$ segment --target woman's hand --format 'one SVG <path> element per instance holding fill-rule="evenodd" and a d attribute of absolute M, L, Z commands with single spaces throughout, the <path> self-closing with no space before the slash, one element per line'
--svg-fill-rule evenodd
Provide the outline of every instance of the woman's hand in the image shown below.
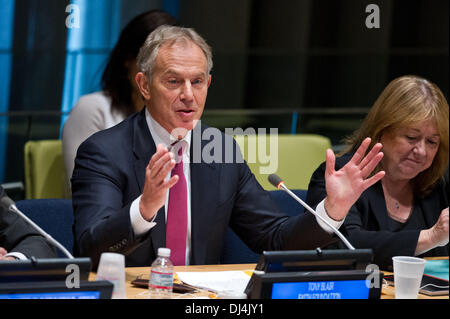
<path fill-rule="evenodd" d="M 327 150 L 326 159 L 326 169 L 325 174 L 326 190 L 327 196 L 324 203 L 326 211 L 331 218 L 337 221 L 343 220 L 351 207 L 365 190 L 377 182 L 384 177 L 385 172 L 381 171 L 369 178 L 368 177 L 382 159 L 384 154 L 380 151 L 383 146 L 379 143 L 375 144 L 370 152 L 364 156 L 371 142 L 371 138 L 366 138 L 348 163 L 338 171 L 335 170 L 335 156 L 332 150 Z"/>
<path fill-rule="evenodd" d="M 443 246 L 449 243 L 449 209 L 448 207 L 442 211 L 438 220 L 434 226 L 430 228 L 425 230 L 421 230 L 415 252 L 416 256 L 424 253 L 439 246 Z"/>
<path fill-rule="evenodd" d="M 449 208 L 447 207 L 446 209 L 442 210 L 442 211 L 438 220 L 435 225 L 431 228 L 431 239 L 433 243 L 437 246 L 445 246 L 449 241 Z"/>

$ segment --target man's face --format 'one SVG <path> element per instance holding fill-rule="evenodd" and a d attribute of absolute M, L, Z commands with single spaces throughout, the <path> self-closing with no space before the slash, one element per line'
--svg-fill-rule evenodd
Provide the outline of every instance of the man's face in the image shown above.
<path fill-rule="evenodd" d="M 207 75 L 207 63 L 205 55 L 199 47 L 191 42 L 182 42 L 169 45 L 166 43 L 161 46 L 157 55 L 151 83 L 149 83 L 146 77 L 141 73 L 136 76 L 136 80 L 146 101 L 147 107 L 152 117 L 164 128 L 170 133 L 178 138 L 179 133 L 173 134 L 174 130 L 192 130 L 197 122 L 201 117 L 204 107 L 206 101 L 207 91 L 211 81 L 211 77 Z"/>

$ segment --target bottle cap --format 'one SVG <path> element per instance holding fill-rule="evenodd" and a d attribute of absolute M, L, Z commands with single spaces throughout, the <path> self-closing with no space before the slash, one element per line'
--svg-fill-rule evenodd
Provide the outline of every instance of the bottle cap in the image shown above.
<path fill-rule="evenodd" d="M 159 248 L 158 250 L 158 254 L 159 256 L 168 257 L 170 256 L 171 250 L 168 248 Z"/>

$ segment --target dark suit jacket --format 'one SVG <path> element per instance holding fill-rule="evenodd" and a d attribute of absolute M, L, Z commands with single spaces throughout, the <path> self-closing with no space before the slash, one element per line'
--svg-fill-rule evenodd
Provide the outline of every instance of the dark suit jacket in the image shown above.
<path fill-rule="evenodd" d="M 29 225 L 19 216 L 14 213 L 0 207 L 0 247 L 4 248 L 9 252 L 19 252 L 23 254 L 28 258 L 33 256 L 37 258 L 53 258 L 57 256 L 55 249 L 49 245 L 43 236 L 42 236 Z M 0 198 L 2 197 L 3 191 L 2 187 L 0 185 Z"/>
<path fill-rule="evenodd" d="M 374 252 L 374 262 L 381 267 L 390 268 L 392 261 L 392 257 L 402 255 L 413 256 L 416 248 L 420 231 L 431 227 L 437 222 L 442 210 L 448 206 L 448 182 L 443 177 L 430 194 L 424 198 L 415 198 L 415 205 L 419 205 L 424 215 L 425 225 L 420 229 L 403 230 L 398 232 L 392 232 L 387 230 L 388 217 L 383 190 L 380 181 L 364 192 L 350 210 L 341 229 L 341 230 L 355 248 L 372 248 Z M 326 195 L 324 178 L 325 166 L 324 162 L 313 174 L 308 188 L 307 201 L 310 205 L 314 205 L 320 201 Z M 438 247 L 429 251 L 421 256 L 448 256 L 449 247 L 448 244 L 443 247 Z M 351 158 L 352 154 L 348 154 L 336 159 L 336 170 L 344 166 Z"/>
<path fill-rule="evenodd" d="M 72 181 L 72 194 L 75 216 L 74 228 L 75 240 L 75 254 L 92 257 L 94 266 L 98 261 L 100 254 L 107 251 L 117 252 L 126 255 L 126 265 L 131 266 L 148 266 L 156 257 L 157 248 L 165 246 L 165 218 L 164 207 L 157 213 L 156 224 L 143 238 L 136 238 L 132 229 L 129 214 L 131 203 L 142 193 L 145 180 L 145 168 L 156 149 L 145 118 L 145 111 L 133 115 L 113 128 L 96 133 L 85 141 L 78 149 Z M 310 213 L 290 218 L 281 214 L 266 192 L 258 183 L 245 162 L 224 163 L 226 139 L 236 148 L 236 144 L 232 137 L 223 134 L 218 130 L 210 128 L 221 144 L 222 148 L 211 148 L 210 140 L 200 140 L 195 136 L 201 136 L 207 127 L 198 125 L 192 134 L 191 151 L 191 264 L 215 264 L 219 262 L 226 231 L 228 224 L 253 251 L 289 249 L 313 249 L 328 242 L 333 239 L 322 230 Z M 210 163 L 203 161 L 194 164 L 194 157 L 199 158 L 198 154 L 203 151 L 219 156 L 219 161 Z M 240 151 L 237 157 L 241 158 Z"/>

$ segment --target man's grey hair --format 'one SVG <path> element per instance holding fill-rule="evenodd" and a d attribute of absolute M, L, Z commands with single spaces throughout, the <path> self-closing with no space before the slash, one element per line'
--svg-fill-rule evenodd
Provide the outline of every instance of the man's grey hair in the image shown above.
<path fill-rule="evenodd" d="M 187 28 L 175 26 L 163 25 L 151 32 L 140 49 L 137 58 L 137 64 L 139 71 L 144 73 L 148 78 L 151 83 L 156 59 L 160 47 L 164 44 L 168 42 L 171 44 L 188 41 L 197 45 L 204 52 L 207 62 L 207 75 L 209 75 L 213 66 L 212 57 L 212 52 L 210 47 L 202 37 L 195 31 L 191 28 Z"/>

